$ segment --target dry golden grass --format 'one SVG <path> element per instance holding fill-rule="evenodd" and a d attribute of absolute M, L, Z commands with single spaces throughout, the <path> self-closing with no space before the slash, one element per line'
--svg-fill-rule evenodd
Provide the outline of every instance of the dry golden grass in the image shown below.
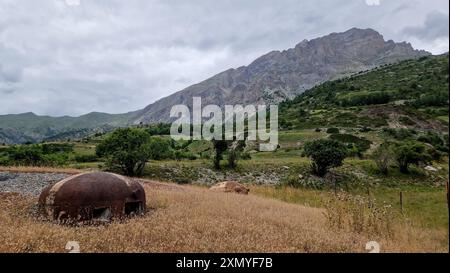
<path fill-rule="evenodd" d="M 68 227 L 36 219 L 30 213 L 37 199 L 13 194 L 0 194 L 0 252 L 66 252 L 65 248 L 67 241 L 78 241 L 82 252 L 366 252 L 365 246 L 368 241 L 375 240 L 381 243 L 381 250 L 391 252 L 447 252 L 449 248 L 440 245 L 439 241 L 444 235 L 437 232 L 399 229 L 392 239 L 374 238 L 343 229 L 337 230 L 329 227 L 323 209 L 311 208 L 256 196 L 218 193 L 212 192 L 206 189 L 192 186 L 179 186 L 150 182 L 144 183 L 147 194 L 149 212 L 143 216 L 121 222 L 116 222 L 103 226 Z"/>
<path fill-rule="evenodd" d="M 59 173 L 76 174 L 84 172 L 88 171 L 86 169 L 82 170 L 70 168 L 62 168 L 42 167 L 20 166 L 0 166 L 0 172 L 11 172 L 32 173 Z"/>

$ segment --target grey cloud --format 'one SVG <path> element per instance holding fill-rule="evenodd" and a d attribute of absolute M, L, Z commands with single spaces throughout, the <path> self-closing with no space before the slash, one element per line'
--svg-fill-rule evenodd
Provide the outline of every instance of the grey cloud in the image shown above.
<path fill-rule="evenodd" d="M 370 27 L 379 31 L 388 39 L 401 40 L 406 39 L 405 29 L 422 39 L 414 45 L 439 54 L 445 46 L 445 42 L 434 43 L 435 37 L 441 36 L 444 21 L 441 15 L 426 20 L 426 16 L 437 10 L 448 19 L 448 0 L 398 0 L 382 1 L 380 6 L 369 7 L 364 0 L 213 0 L 81 0 L 81 6 L 67 6 L 63 0 L 1 0 L 0 7 L 0 114 L 27 112 L 54 115 L 80 115 L 92 111 L 118 113 L 139 109 L 161 98 L 230 68 L 246 65 L 259 56 L 273 50 L 283 50 L 294 46 L 305 38 L 310 39 L 333 32 L 344 31 L 352 27 Z M 417 26 L 416 20 L 427 22 L 422 26 Z"/>
<path fill-rule="evenodd" d="M 416 37 L 422 40 L 433 40 L 441 38 L 447 38 L 448 40 L 449 34 L 449 14 L 444 14 L 440 12 L 431 12 L 427 17 L 423 25 L 414 27 L 408 27 L 403 30 L 403 33 L 407 36 L 411 36 Z"/>

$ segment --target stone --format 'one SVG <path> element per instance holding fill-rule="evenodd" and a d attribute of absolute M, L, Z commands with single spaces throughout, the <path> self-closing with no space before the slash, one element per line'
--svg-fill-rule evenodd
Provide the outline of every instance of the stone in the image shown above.
<path fill-rule="evenodd" d="M 438 170 L 432 166 L 426 166 L 424 169 L 428 171 L 437 172 Z"/>
<path fill-rule="evenodd" d="M 224 181 L 212 186 L 210 189 L 212 191 L 230 193 L 234 193 L 247 195 L 250 190 L 241 184 L 235 181 Z"/>

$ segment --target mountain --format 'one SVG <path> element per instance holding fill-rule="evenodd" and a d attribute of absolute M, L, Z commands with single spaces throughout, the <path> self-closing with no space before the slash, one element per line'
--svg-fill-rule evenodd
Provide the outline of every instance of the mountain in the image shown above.
<path fill-rule="evenodd" d="M 354 28 L 342 33 L 335 33 L 309 41 L 305 40 L 289 50 L 271 52 L 257 59 L 249 65 L 225 71 L 158 101 L 141 110 L 124 114 L 113 115 L 95 112 L 78 117 L 60 117 L 38 116 L 32 113 L 13 115 L 0 115 L 0 143 L 10 144 L 48 140 L 79 139 L 94 133 L 108 131 L 118 127 L 136 124 L 145 124 L 161 122 L 170 122 L 169 112 L 172 106 L 177 104 L 192 105 L 192 96 L 202 97 L 202 105 L 213 104 L 221 105 L 277 103 L 292 98 L 313 87 L 328 80 L 336 79 L 383 65 L 430 55 L 430 53 L 413 49 L 409 43 L 396 43 L 392 41 L 385 41 L 382 35 L 371 29 L 360 29 Z"/>
<path fill-rule="evenodd" d="M 192 96 L 202 97 L 202 105 L 215 104 L 222 106 L 226 104 L 256 104 L 282 101 L 291 98 L 320 83 L 336 78 L 366 70 L 385 64 L 392 63 L 407 59 L 430 55 L 429 52 L 414 50 L 409 43 L 396 43 L 391 40 L 385 41 L 382 35 L 371 29 L 360 29 L 354 28 L 342 33 L 335 33 L 309 41 L 305 40 L 293 48 L 283 51 L 273 51 L 257 59 L 249 65 L 234 69 L 230 69 L 201 82 L 160 100 L 146 107 L 143 111 L 141 116 L 136 119 L 134 123 L 170 122 L 169 112 L 172 106 L 177 104 L 192 105 Z"/>
<path fill-rule="evenodd" d="M 101 133 L 106 132 L 118 127 L 125 126 L 131 123 L 140 112 L 138 111 L 124 114 L 110 114 L 94 112 L 78 117 L 65 116 L 61 117 L 39 116 L 33 113 L 29 113 L 9 115 L 0 115 L 0 143 L 12 144 L 16 143 L 35 142 L 39 142 L 45 140 L 64 140 L 70 138 L 75 139 L 79 139 L 95 133 Z"/>
<path fill-rule="evenodd" d="M 283 102 L 279 106 L 279 122 L 281 129 L 303 129 L 308 128 L 341 127 L 372 127 L 407 128 L 418 130 L 448 133 L 449 97 L 449 53 L 443 55 L 422 57 L 418 59 L 407 60 L 391 65 L 384 65 L 375 69 L 332 81 L 326 82 L 308 90 L 292 100 Z"/>

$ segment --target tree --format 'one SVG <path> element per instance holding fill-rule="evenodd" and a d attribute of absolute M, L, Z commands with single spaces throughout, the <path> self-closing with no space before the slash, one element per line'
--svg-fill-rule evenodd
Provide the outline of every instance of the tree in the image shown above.
<path fill-rule="evenodd" d="M 330 168 L 337 167 L 341 166 L 343 161 L 347 155 L 347 150 L 344 144 L 338 141 L 330 139 L 320 139 L 305 143 L 304 150 L 305 155 L 311 158 L 312 162 L 311 164 L 312 172 L 317 175 L 323 177 L 327 173 Z"/>
<path fill-rule="evenodd" d="M 33 145 L 30 144 L 26 145 L 11 146 L 7 151 L 10 161 L 16 164 L 31 166 L 39 166 L 43 165 L 44 159 L 43 155 L 42 146 L 35 144 Z"/>
<path fill-rule="evenodd" d="M 106 157 L 107 161 L 107 166 L 112 169 L 116 169 L 129 176 L 138 175 L 142 173 L 147 161 L 151 156 L 150 134 L 144 130 L 133 128 L 126 128 L 122 129 L 119 129 L 115 131 L 101 142 L 96 148 L 96 152 L 99 157 Z"/>
<path fill-rule="evenodd" d="M 228 166 L 233 169 L 237 167 L 237 162 L 241 155 L 245 147 L 245 140 L 213 140 L 214 153 L 213 160 L 214 167 L 217 169 L 220 169 L 220 162 L 223 158 L 223 154 L 227 151 L 227 156 Z"/>
<path fill-rule="evenodd" d="M 240 157 L 241 159 L 241 155 L 245 147 L 245 141 L 241 140 L 238 140 L 227 144 L 229 145 L 228 146 L 228 154 L 227 158 L 228 162 L 228 166 L 233 169 L 237 167 L 237 162 Z"/>
<path fill-rule="evenodd" d="M 173 153 L 171 140 L 166 138 L 158 137 L 151 137 L 149 143 L 149 147 L 150 159 L 157 160 L 161 160 L 171 158 L 173 157 Z"/>
<path fill-rule="evenodd" d="M 427 153 L 426 148 L 423 144 L 413 141 L 408 141 L 398 145 L 394 148 L 395 158 L 399 167 L 401 173 L 409 173 L 409 165 L 413 164 L 417 165 L 420 163 L 428 163 L 430 160 L 430 155 Z"/>
<path fill-rule="evenodd" d="M 27 145 L 21 145 L 9 147 L 7 151 L 9 162 L 13 164 L 32 166 L 60 166 L 65 164 L 68 159 L 68 155 L 70 151 L 70 145 L 66 147 L 67 144 L 61 144 L 61 146 L 57 146 L 60 144 L 31 144 Z"/>
<path fill-rule="evenodd" d="M 213 160 L 214 167 L 217 169 L 220 169 L 220 162 L 223 158 L 223 154 L 228 148 L 228 142 L 225 140 L 213 140 L 214 153 Z"/>
<path fill-rule="evenodd" d="M 380 171 L 382 173 L 386 175 L 388 174 L 389 166 L 393 159 L 394 159 L 394 155 L 392 147 L 392 144 L 388 142 L 384 142 L 376 149 L 372 155 L 372 158 Z"/>

